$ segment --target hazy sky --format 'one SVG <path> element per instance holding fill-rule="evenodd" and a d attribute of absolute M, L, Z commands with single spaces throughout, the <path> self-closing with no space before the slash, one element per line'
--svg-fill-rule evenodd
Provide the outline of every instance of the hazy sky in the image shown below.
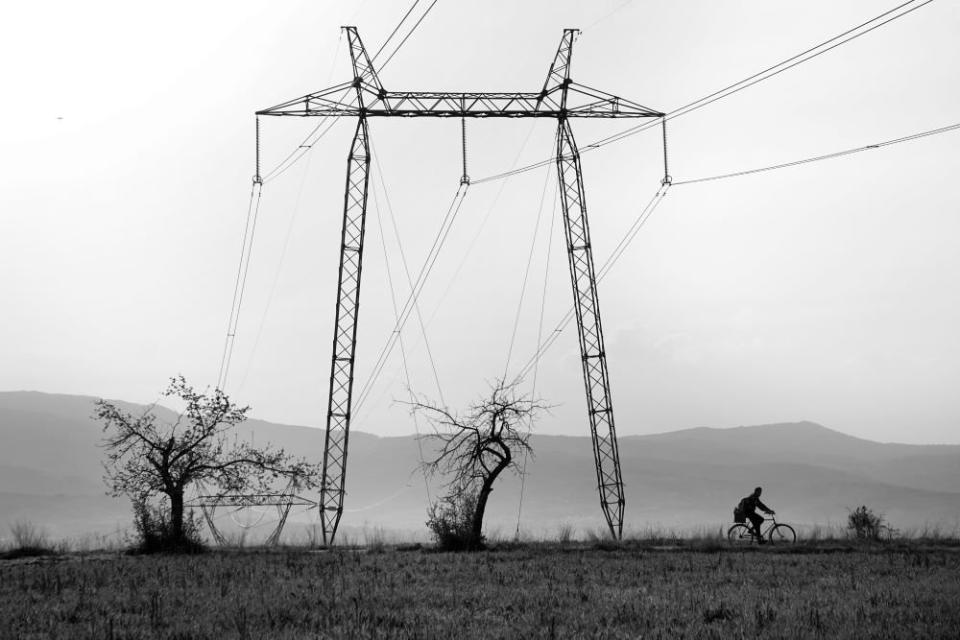
<path fill-rule="evenodd" d="M 0 122 L 0 298 L 0 389 L 86 394 L 152 403 L 171 375 L 182 373 L 199 388 L 215 384 L 231 300 L 253 168 L 253 111 L 350 78 L 342 24 L 355 24 L 370 51 L 377 49 L 409 6 L 409 2 L 92 2 L 17 3 L 5 10 L 0 36 L 3 71 Z M 618 430 L 622 435 L 810 419 L 854 435 L 885 441 L 960 443 L 960 149 L 960 131 L 853 156 L 744 178 L 675 187 L 599 289 Z M 380 76 L 392 90 L 539 90 L 565 26 L 584 29 L 574 49 L 573 79 L 666 112 L 754 73 L 894 6 L 897 0 L 735 1 L 440 1 Z M 878 142 L 960 121 L 960 3 L 939 0 L 869 35 L 669 124 L 671 172 L 677 180 L 746 169 Z M 535 347 L 541 303 L 546 335 L 572 302 L 560 223 L 553 205 L 555 169 L 551 166 L 504 181 L 472 186 L 420 302 L 446 403 L 461 407 L 495 378 L 527 361 Z M 346 154 L 354 123 L 344 120 L 292 169 L 265 186 L 228 391 L 263 419 L 321 426 L 325 416 Z M 411 270 L 418 269 L 459 182 L 458 120 L 372 120 L 370 133 L 387 191 L 374 174 L 363 285 L 357 385 L 362 387 L 393 324 L 387 261 L 400 299 L 406 295 L 393 219 Z M 661 148 L 655 129 L 584 156 L 583 167 L 596 259 L 602 263 L 659 183 Z M 530 119 L 468 122 L 469 172 L 476 179 L 551 156 L 555 123 Z M 546 433 L 588 433 L 575 329 L 570 325 L 541 363 L 535 393 L 558 406 L 539 428 Z M 354 421 L 354 428 L 383 435 L 412 433 L 398 349 Z M 316 122 L 289 118 L 263 121 L 263 165 L 269 170 L 299 143 Z M 414 391 L 438 397 L 415 315 L 403 331 Z M 580 146 L 630 126 L 625 121 L 574 122 Z M 531 244 L 533 258 L 510 367 L 507 355 Z"/>

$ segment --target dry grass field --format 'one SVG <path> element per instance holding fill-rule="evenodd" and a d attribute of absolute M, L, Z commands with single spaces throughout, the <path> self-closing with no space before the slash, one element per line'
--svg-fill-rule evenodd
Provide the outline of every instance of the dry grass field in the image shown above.
<path fill-rule="evenodd" d="M 0 637 L 84 639 L 359 638 L 715 638 L 748 637 L 779 638 L 956 638 L 960 623 L 960 553 L 950 547 L 897 546 L 860 547 L 819 545 L 786 550 L 662 549 L 633 545 L 575 543 L 516 545 L 473 554 L 450 554 L 415 548 L 382 548 L 312 552 L 302 550 L 214 552 L 193 556 L 143 556 L 92 554 L 0 561 Z"/>

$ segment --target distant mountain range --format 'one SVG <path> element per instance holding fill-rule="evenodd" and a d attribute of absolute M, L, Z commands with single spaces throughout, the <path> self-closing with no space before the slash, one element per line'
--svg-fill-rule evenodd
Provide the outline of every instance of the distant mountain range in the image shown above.
<path fill-rule="evenodd" d="M 784 520 L 798 524 L 844 524 L 848 511 L 862 504 L 884 514 L 892 526 L 906 530 L 934 524 L 952 530 L 960 527 L 960 445 L 914 445 L 879 443 L 848 436 L 811 422 L 801 422 L 725 429 L 698 428 L 653 435 L 620 437 L 620 454 L 627 501 L 626 530 L 715 527 L 729 521 L 734 504 L 757 485 L 764 486 L 763 498 Z M 109 533 L 130 525 L 129 503 L 104 495 L 100 426 L 91 419 L 95 398 L 30 392 L 0 392 L 0 538 L 6 537 L 10 523 L 29 520 L 57 536 Z M 566 524 L 581 534 L 602 529 L 589 437 L 533 435 L 534 458 L 528 461 L 525 483 L 514 476 L 503 479 L 491 498 L 488 532 L 512 537 L 519 517 L 521 530 L 532 535 L 550 535 Z M 414 437 L 380 437 L 360 432 L 351 432 L 343 531 L 357 535 L 381 528 L 415 538 L 425 537 L 424 521 L 429 498 L 443 491 L 440 478 L 426 483 L 419 471 L 418 445 Z M 250 420 L 237 432 L 240 437 L 253 437 L 257 444 L 269 443 L 318 461 L 322 455 L 323 430 Z M 316 518 L 315 512 L 293 512 L 288 530 L 293 537 Z M 158 406 L 161 418 L 173 413 Z"/>

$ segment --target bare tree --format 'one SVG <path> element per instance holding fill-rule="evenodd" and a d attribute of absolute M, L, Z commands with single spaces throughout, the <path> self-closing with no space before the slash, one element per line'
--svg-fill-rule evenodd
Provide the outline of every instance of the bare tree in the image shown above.
<path fill-rule="evenodd" d="M 173 424 L 160 424 L 151 407 L 137 417 L 105 399 L 95 402 L 95 418 L 102 422 L 105 435 L 103 445 L 107 452 L 105 479 L 113 496 L 128 495 L 136 505 L 142 505 L 153 496 L 164 495 L 169 501 L 169 542 L 175 545 L 185 540 L 184 517 L 184 494 L 188 487 L 200 481 L 212 482 L 225 493 L 267 492 L 278 479 L 291 480 L 296 488 L 314 488 L 318 483 L 319 471 L 317 466 L 287 454 L 283 449 L 257 448 L 248 443 L 228 440 L 227 433 L 245 419 L 249 407 L 238 407 L 219 388 L 210 395 L 198 393 L 181 376 L 172 379 L 163 396 L 179 398 L 186 406 Z"/>
<path fill-rule="evenodd" d="M 448 496 L 443 499 L 455 513 L 461 513 L 466 506 L 469 539 L 463 542 L 468 549 L 481 547 L 483 518 L 494 483 L 504 470 L 520 473 L 518 462 L 524 454 L 533 454 L 529 441 L 532 427 L 539 411 L 549 409 L 542 402 L 518 395 L 518 381 L 507 383 L 499 379 L 490 388 L 489 392 L 472 405 L 463 416 L 428 401 L 416 401 L 409 403 L 414 411 L 423 412 L 434 427 L 434 432 L 423 437 L 438 443 L 435 456 L 424 464 L 429 473 L 439 472 L 448 476 Z M 437 517 L 438 505 L 432 505 L 431 519 Z"/>

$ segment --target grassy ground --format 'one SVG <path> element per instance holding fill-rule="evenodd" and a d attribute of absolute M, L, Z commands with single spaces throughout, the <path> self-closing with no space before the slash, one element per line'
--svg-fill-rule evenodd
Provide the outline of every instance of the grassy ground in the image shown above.
<path fill-rule="evenodd" d="M 212 638 L 450 638 L 583 637 L 626 638 L 815 637 L 838 638 L 955 638 L 960 622 L 960 555 L 955 548 L 807 546 L 789 550 L 652 549 L 639 546 L 573 544 L 508 546 L 475 554 L 443 554 L 425 550 L 228 552 L 173 557 L 96 554 L 0 562 L 0 638 Z"/>

